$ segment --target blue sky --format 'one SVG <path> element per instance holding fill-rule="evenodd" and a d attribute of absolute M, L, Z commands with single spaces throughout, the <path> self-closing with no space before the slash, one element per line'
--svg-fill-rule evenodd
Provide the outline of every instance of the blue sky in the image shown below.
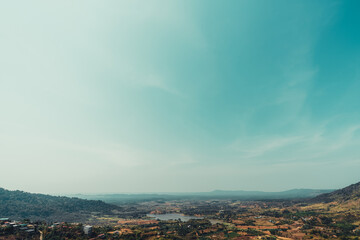
<path fill-rule="evenodd" d="M 35 192 L 56 193 L 211 191 L 215 189 L 276 191 L 294 188 L 338 188 L 359 181 L 360 159 L 360 23 L 359 1 L 165 1 L 9 1 L 0 5 L 0 158 L 1 164 L 0 177 L 1 187 Z"/>

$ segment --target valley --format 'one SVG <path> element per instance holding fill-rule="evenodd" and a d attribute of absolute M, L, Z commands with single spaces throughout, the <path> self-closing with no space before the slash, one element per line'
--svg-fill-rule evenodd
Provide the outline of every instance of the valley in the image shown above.
<path fill-rule="evenodd" d="M 113 205 L 98 201 L 106 207 L 114 207 L 111 211 L 102 212 L 88 211 L 81 217 L 88 217 L 73 221 L 39 221 L 6 219 L 0 222 L 1 228 L 0 239 L 38 239 L 41 233 L 44 239 L 358 239 L 360 235 L 360 207 L 359 202 L 360 182 L 346 188 L 322 194 L 312 198 L 290 199 L 250 200 L 241 200 L 228 198 L 210 199 L 191 199 L 187 198 L 174 200 L 152 200 L 121 202 Z M 85 226 L 91 226 L 91 231 L 86 233 Z M 88 204 L 94 202 L 87 200 L 80 200 Z M 23 230 L 13 225 L 19 226 L 23 224 Z"/>

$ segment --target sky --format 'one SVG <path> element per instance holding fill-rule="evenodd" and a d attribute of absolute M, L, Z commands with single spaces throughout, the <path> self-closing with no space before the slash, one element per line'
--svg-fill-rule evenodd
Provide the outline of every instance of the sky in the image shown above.
<path fill-rule="evenodd" d="M 202 192 L 216 189 L 278 191 L 296 188 L 335 189 L 360 181 L 360 14 L 360 2 L 355 0 L 342 1 L 232 0 L 226 1 L 204 0 L 99 1 L 91 0 L 64 1 L 15 0 L 0 2 L 0 188 L 53 194 L 68 193 L 175 192 Z"/>

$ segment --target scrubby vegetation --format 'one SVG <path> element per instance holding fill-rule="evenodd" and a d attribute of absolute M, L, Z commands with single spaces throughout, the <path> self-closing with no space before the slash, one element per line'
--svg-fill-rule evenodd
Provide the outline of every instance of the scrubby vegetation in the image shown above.
<path fill-rule="evenodd" d="M 20 191 L 11 191 L 0 188 L 0 210 L 1 216 L 6 216 L 15 219 L 20 219 L 29 218 L 35 220 L 40 219 L 50 221 L 80 221 L 85 219 L 92 214 L 111 214 L 122 209 L 118 206 L 107 204 L 102 201 L 86 200 L 76 198 L 62 197 L 58 197 L 41 194 L 33 194 Z"/>

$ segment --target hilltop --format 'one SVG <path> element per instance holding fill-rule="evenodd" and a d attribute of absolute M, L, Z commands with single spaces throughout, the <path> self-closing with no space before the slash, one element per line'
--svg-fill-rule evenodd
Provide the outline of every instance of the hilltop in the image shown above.
<path fill-rule="evenodd" d="M 328 193 L 321 194 L 310 200 L 312 202 L 320 202 L 327 203 L 332 202 L 345 203 L 351 201 L 355 201 L 360 200 L 360 182 L 358 182 L 358 183 L 350 185 L 344 188 Z"/>
<path fill-rule="evenodd" d="M 0 217 L 8 217 L 14 219 L 23 219 L 28 218 L 34 220 L 61 221 L 82 221 L 87 219 L 96 214 L 112 214 L 122 209 L 121 208 L 98 200 L 87 200 L 76 198 L 64 197 L 29 193 L 21 191 L 12 191 L 0 188 Z"/>

